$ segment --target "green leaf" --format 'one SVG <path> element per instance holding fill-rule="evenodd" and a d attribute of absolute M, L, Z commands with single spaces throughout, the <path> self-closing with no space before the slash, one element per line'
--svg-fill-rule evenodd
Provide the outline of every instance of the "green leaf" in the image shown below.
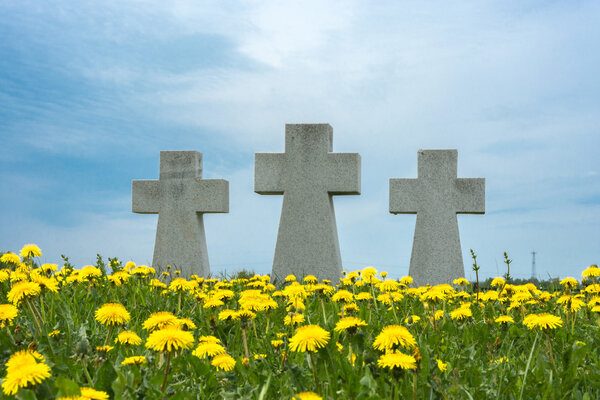
<path fill-rule="evenodd" d="M 80 395 L 80 389 L 78 385 L 74 382 L 66 377 L 61 375 L 56 378 L 56 387 L 58 390 L 57 397 L 61 397 L 76 396 Z"/>

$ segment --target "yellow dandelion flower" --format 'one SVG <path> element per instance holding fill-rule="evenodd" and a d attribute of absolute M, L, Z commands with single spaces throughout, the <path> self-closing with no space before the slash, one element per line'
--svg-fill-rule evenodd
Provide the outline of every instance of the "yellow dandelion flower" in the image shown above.
<path fill-rule="evenodd" d="M 436 359 L 437 366 L 440 371 L 445 372 L 447 370 L 448 364 L 449 363 L 444 363 L 442 360 L 438 359 Z"/>
<path fill-rule="evenodd" d="M 3 392 L 7 395 L 15 395 L 20 388 L 24 388 L 35 385 L 50 377 L 51 373 L 50 367 L 43 362 L 43 357 L 38 353 L 25 350 L 15 353 L 11 356 L 6 364 L 7 370 L 7 374 L 2 385 Z"/>
<path fill-rule="evenodd" d="M 206 335 L 208 336 L 200 336 L 198 340 L 199 342 L 200 343 L 221 343 L 221 341 L 220 339 L 216 337 L 211 335 Z"/>
<path fill-rule="evenodd" d="M 296 277 L 294 275 L 290 274 L 285 277 L 285 282 L 292 282 L 296 281 Z"/>
<path fill-rule="evenodd" d="M 497 277 L 492 280 L 491 285 L 493 287 L 501 287 L 505 285 L 505 281 L 504 279 L 500 277 Z"/>
<path fill-rule="evenodd" d="M 8 324 L 6 323 L 11 324 L 13 319 L 18 315 L 18 310 L 14 305 L 10 304 L 0 304 L 0 328 L 2 328 Z"/>
<path fill-rule="evenodd" d="M 577 287 L 578 283 L 578 282 L 575 278 L 571 277 L 567 277 L 560 281 L 560 285 L 564 286 L 566 288 L 568 287 L 573 288 Z"/>
<path fill-rule="evenodd" d="M 234 368 L 236 363 L 235 359 L 228 354 L 219 354 L 214 357 L 211 362 L 211 366 L 212 364 L 217 370 L 230 371 Z"/>
<path fill-rule="evenodd" d="M 450 313 L 451 318 L 455 320 L 463 320 L 467 318 L 472 317 L 472 312 L 469 307 L 460 307 L 455 310 L 451 312 Z"/>
<path fill-rule="evenodd" d="M 98 309 L 95 313 L 95 317 L 97 321 L 104 325 L 113 326 L 118 326 L 126 324 L 131 318 L 130 314 L 123 305 L 116 303 L 106 303 Z"/>
<path fill-rule="evenodd" d="M 514 323 L 514 319 L 510 316 L 505 315 L 501 315 L 495 319 L 495 322 L 501 324 L 501 325 L 503 324 Z"/>
<path fill-rule="evenodd" d="M 56 264 L 42 264 L 40 268 L 44 273 L 48 273 L 57 271 L 58 267 Z"/>
<path fill-rule="evenodd" d="M 411 315 L 405 319 L 404 322 L 407 324 L 414 324 L 420 321 L 421 317 L 417 315 Z"/>
<path fill-rule="evenodd" d="M 372 299 L 373 297 L 370 293 L 366 292 L 359 292 L 355 297 L 356 300 L 360 301 Z"/>
<path fill-rule="evenodd" d="M 339 332 L 345 331 L 349 333 L 355 333 L 360 326 L 367 326 L 367 323 L 363 320 L 359 318 L 355 317 L 346 317 L 338 321 L 335 326 L 334 331 Z"/>
<path fill-rule="evenodd" d="M 176 321 L 176 325 L 180 327 L 182 329 L 193 330 L 197 329 L 197 327 L 195 323 L 190 319 L 186 318 L 178 318 Z"/>
<path fill-rule="evenodd" d="M 400 283 L 405 286 L 408 286 L 412 284 L 413 282 L 413 278 L 409 276 L 405 276 L 400 279 Z"/>
<path fill-rule="evenodd" d="M 243 321 L 248 321 L 255 318 L 256 314 L 250 310 L 242 309 L 238 311 L 237 310 L 235 317 L 235 319 L 239 319 Z"/>
<path fill-rule="evenodd" d="M 406 370 L 411 370 L 416 369 L 416 360 L 413 356 L 409 355 L 403 353 L 398 351 L 390 352 L 383 355 L 378 359 L 377 364 L 379 367 L 384 368 Z"/>
<path fill-rule="evenodd" d="M 289 341 L 289 346 L 292 351 L 299 352 L 304 352 L 308 351 L 315 352 L 326 345 L 330 338 L 330 333 L 321 327 L 316 325 L 307 325 L 297 329 L 295 333 Z"/>
<path fill-rule="evenodd" d="M 303 314 L 296 313 L 289 315 L 289 314 L 284 317 L 284 325 L 290 325 L 294 326 L 305 322 L 305 318 Z"/>
<path fill-rule="evenodd" d="M 303 282 L 310 284 L 315 284 L 319 281 L 318 280 L 314 275 L 307 275 L 303 280 Z"/>
<path fill-rule="evenodd" d="M 189 282 L 184 278 L 175 278 L 170 284 L 168 288 L 172 291 L 178 292 L 182 292 L 187 290 L 191 287 Z"/>
<path fill-rule="evenodd" d="M 109 396 L 106 392 L 93 389 L 93 388 L 86 387 L 82 387 L 80 390 L 80 395 L 77 400 L 108 400 Z"/>
<path fill-rule="evenodd" d="M 28 244 L 24 245 L 20 252 L 20 256 L 24 258 L 37 257 L 41 257 L 42 253 L 38 246 L 34 244 Z"/>
<path fill-rule="evenodd" d="M 399 283 L 393 280 L 385 280 L 377 285 L 378 288 L 383 292 L 391 292 L 395 291 L 400 287 Z"/>
<path fill-rule="evenodd" d="M 278 348 L 284 343 L 283 340 L 279 339 L 275 339 L 277 340 L 271 340 L 271 345 L 276 348 Z"/>
<path fill-rule="evenodd" d="M 120 332 L 115 340 L 115 343 L 118 343 L 124 345 L 140 345 L 141 343 L 141 339 L 135 332 L 129 331 L 122 331 L 124 332 Z"/>
<path fill-rule="evenodd" d="M 193 355 L 201 359 L 208 357 L 213 357 L 213 356 L 226 353 L 225 348 L 221 345 L 217 343 L 209 342 L 203 342 L 198 345 L 196 349 L 192 351 L 192 355 Z"/>
<path fill-rule="evenodd" d="M 292 400 L 322 400 L 322 397 L 317 394 L 313 392 L 302 392 L 293 396 Z"/>
<path fill-rule="evenodd" d="M 453 284 L 459 286 L 465 286 L 469 284 L 469 281 L 463 277 L 453 280 Z"/>
<path fill-rule="evenodd" d="M 34 282 L 25 281 L 21 281 L 13 285 L 7 296 L 8 301 L 12 302 L 17 307 L 23 299 L 34 297 L 41 293 L 41 286 Z"/>
<path fill-rule="evenodd" d="M 332 301 L 336 302 L 349 303 L 353 302 L 354 295 L 350 292 L 346 290 L 342 289 L 341 289 L 332 296 Z"/>
<path fill-rule="evenodd" d="M 596 277 L 600 277 L 600 267 L 599 269 L 597 265 L 592 265 L 586 269 L 582 272 L 582 276 L 586 278 Z"/>
<path fill-rule="evenodd" d="M 373 344 L 374 348 L 381 351 L 386 351 L 394 349 L 398 346 L 405 348 L 410 349 L 416 346 L 416 341 L 412 334 L 405 327 L 397 325 L 390 325 L 383 328 L 380 334 L 376 338 Z"/>
<path fill-rule="evenodd" d="M 7 252 L 0 257 L 0 262 L 8 264 L 12 264 L 17 265 L 21 263 L 21 258 L 17 255 L 11 252 Z"/>
<path fill-rule="evenodd" d="M 188 349 L 193 345 L 194 339 L 193 335 L 188 331 L 183 331 L 176 327 L 167 327 L 163 329 L 153 331 L 148 338 L 145 344 L 146 348 L 161 352 L 169 352 L 173 350 Z"/>
<path fill-rule="evenodd" d="M 545 330 L 554 329 L 563 325 L 562 319 L 559 317 L 551 314 L 545 313 L 539 314 L 532 314 L 528 315 L 524 318 L 523 323 L 528 329 L 532 330 L 538 328 L 541 330 Z"/>
<path fill-rule="evenodd" d="M 147 360 L 145 356 L 132 356 L 124 359 L 121 363 L 121 365 L 129 366 L 130 365 L 140 365 L 144 364 L 148 361 Z"/>
<path fill-rule="evenodd" d="M 223 301 L 217 298 L 213 297 L 214 298 L 207 298 L 204 303 L 203 306 L 203 308 L 216 308 L 225 304 Z"/>
<path fill-rule="evenodd" d="M 107 353 L 112 350 L 114 349 L 114 347 L 109 345 L 106 345 L 102 346 L 98 346 L 96 347 L 96 351 L 103 353 Z"/>
<path fill-rule="evenodd" d="M 58 337 L 61 332 L 60 330 L 54 330 L 49 333 L 48 332 L 48 337 L 54 338 Z"/>
<path fill-rule="evenodd" d="M 169 326 L 177 326 L 177 317 L 171 313 L 166 311 L 160 311 L 152 314 L 146 319 L 142 325 L 143 329 L 149 331 L 153 331 L 157 329 L 161 329 L 165 328 Z"/>

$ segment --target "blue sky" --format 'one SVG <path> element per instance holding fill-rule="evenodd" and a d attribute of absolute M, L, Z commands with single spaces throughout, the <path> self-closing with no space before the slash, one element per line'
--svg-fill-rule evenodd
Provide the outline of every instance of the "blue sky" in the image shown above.
<path fill-rule="evenodd" d="M 58 263 L 64 253 L 79 267 L 94 262 L 96 253 L 151 264 L 157 216 L 131 214 L 131 179 L 157 179 L 159 150 L 196 150 L 204 153 L 204 177 L 230 180 L 230 214 L 206 215 L 205 222 L 212 272 L 249 268 L 262 273 L 270 272 L 281 206 L 281 196 L 261 196 L 253 192 L 254 152 L 283 152 L 285 123 L 329 122 L 334 128 L 334 151 L 362 154 L 362 196 L 335 197 L 335 206 L 343 261 L 347 270 L 372 265 L 397 277 L 408 273 L 415 216 L 388 214 L 388 179 L 394 177 L 416 177 L 418 149 L 457 148 L 459 177 L 486 177 L 486 214 L 458 216 L 467 277 L 471 277 L 469 247 L 477 251 L 483 277 L 503 274 L 502 253 L 506 250 L 513 260 L 513 276 L 529 277 L 532 251 L 536 251 L 539 276 L 579 276 L 581 270 L 600 259 L 600 112 L 600 51 L 600 3 L 592 1 L 436 2 L 360 1 L 246 2 L 140 1 L 5 1 L 0 4 L 0 129 L 3 147 L 0 170 L 3 193 L 0 197 L 0 249 L 18 251 L 24 243 L 36 243 L 43 249 L 43 261 Z"/>

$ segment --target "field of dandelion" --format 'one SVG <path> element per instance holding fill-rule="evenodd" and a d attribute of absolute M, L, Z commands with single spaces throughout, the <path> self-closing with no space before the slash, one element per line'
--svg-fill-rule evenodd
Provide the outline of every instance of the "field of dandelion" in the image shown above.
<path fill-rule="evenodd" d="M 478 290 L 478 285 L 459 278 L 453 286 L 413 287 L 410 276 L 395 280 L 371 267 L 346 273 L 338 285 L 313 278 L 288 276 L 283 283 L 271 282 L 269 276 L 239 274 L 231 279 L 182 278 L 174 269 L 163 271 L 110 258 L 107 266 L 99 256 L 97 265 L 74 268 L 65 257 L 63 266 L 37 263 L 41 252 L 35 245 L 25 245 L 19 254 L 7 252 L 0 259 L 0 356 L 2 391 L 4 398 L 33 399 L 62 398 L 93 399 L 186 398 L 315 399 L 443 398 L 448 399 L 526 399 L 543 398 L 600 399 L 600 269 L 594 265 L 583 270 L 581 279 L 565 278 L 556 287 L 543 290 L 530 283 L 518 285 L 497 277 L 486 290 Z"/>

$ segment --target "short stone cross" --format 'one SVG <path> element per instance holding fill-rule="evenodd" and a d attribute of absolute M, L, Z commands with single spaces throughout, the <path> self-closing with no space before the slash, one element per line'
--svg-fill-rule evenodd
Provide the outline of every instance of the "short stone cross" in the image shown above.
<path fill-rule="evenodd" d="M 457 178 L 457 150 L 418 150 L 418 179 L 390 179 L 390 214 L 417 214 L 409 274 L 413 277 L 415 285 L 450 283 L 455 279 L 464 276 L 464 267 L 457 220 L 457 214 L 485 214 L 485 178 Z"/>
<path fill-rule="evenodd" d="M 229 182 L 221 179 L 202 180 L 202 154 L 196 151 L 160 151 L 159 180 L 133 180 L 132 185 L 132 212 L 144 214 L 158 214 L 158 220 L 152 265 L 156 268 L 171 265 L 174 269 L 181 270 L 183 276 L 194 274 L 207 277 L 210 272 L 203 220 L 203 213 L 229 213 Z"/>
<path fill-rule="evenodd" d="M 283 195 L 283 203 L 274 257 L 272 273 L 272 278 L 281 281 L 289 274 L 294 274 L 299 278 L 311 274 L 320 279 L 330 279 L 335 285 L 341 276 L 342 265 L 332 195 L 360 195 L 361 180 L 360 169 L 361 160 L 359 153 L 332 153 L 333 130 L 329 124 L 286 124 L 285 133 L 285 153 L 255 153 L 255 193 L 267 195 Z"/>

